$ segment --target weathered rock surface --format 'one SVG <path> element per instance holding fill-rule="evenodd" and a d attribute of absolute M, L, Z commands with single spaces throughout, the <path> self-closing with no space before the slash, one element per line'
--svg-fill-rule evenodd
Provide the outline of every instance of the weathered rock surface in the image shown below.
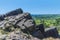
<path fill-rule="evenodd" d="M 45 29 L 45 37 L 52 37 L 57 38 L 58 36 L 58 32 L 56 28 L 54 27 L 49 28 Z"/>
<path fill-rule="evenodd" d="M 25 14 L 21 14 L 13 16 L 5 17 L 4 20 L 5 18 L 4 22 L 3 20 L 1 24 L 3 23 L 5 27 L 5 25 L 7 23 L 9 24 L 7 25 L 6 26 L 11 25 L 11 24 L 17 26 L 15 27 L 20 27 L 21 29 L 30 28 L 30 27 L 33 28 L 35 27 L 35 23 L 33 19 L 32 18 L 29 13 L 23 13 Z M 1 25 L 1 26 L 2 26 L 3 25 Z"/>
<path fill-rule="evenodd" d="M 32 34 L 33 36 L 38 38 L 43 39 L 44 37 L 44 36 L 40 30 L 36 31 L 35 30 Z"/>
<path fill-rule="evenodd" d="M 33 33 L 32 31 L 33 36 L 37 37 L 41 39 L 42 38 L 52 37 L 55 38 L 59 37 L 57 29 L 54 27 L 44 29 L 44 25 L 42 24 L 36 26 L 36 29 Z M 40 36 L 39 37 L 39 35 L 40 35 Z"/>
<path fill-rule="evenodd" d="M 12 16 L 20 14 L 24 13 L 22 12 L 24 11 L 20 8 L 15 10 L 14 10 L 8 13 L 6 13 L 5 17 L 8 16 Z"/>
<path fill-rule="evenodd" d="M 45 32 L 44 25 L 42 24 L 39 25 L 38 26 L 37 24 L 36 29 L 41 31 L 43 34 Z"/>
<path fill-rule="evenodd" d="M 4 20 L 4 18 L 8 16 L 12 16 L 20 14 L 24 13 L 22 12 L 24 11 L 20 8 L 15 10 L 14 10 L 3 15 L 0 15 L 0 21 Z"/>

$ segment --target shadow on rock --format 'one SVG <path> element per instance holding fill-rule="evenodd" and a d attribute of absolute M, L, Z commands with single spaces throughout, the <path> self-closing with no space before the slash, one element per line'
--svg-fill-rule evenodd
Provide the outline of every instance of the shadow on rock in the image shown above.
<path fill-rule="evenodd" d="M 26 31 L 26 29 L 22 30 L 24 33 L 27 33 L 27 31 L 28 29 L 28 31 L 30 34 L 31 35 L 34 37 L 41 39 L 50 37 L 55 38 L 60 38 L 60 37 L 56 28 L 54 27 L 44 29 L 44 26 L 45 25 L 41 24 L 35 27 L 37 28 L 35 30 L 31 32 L 31 30 L 30 32 L 28 28 Z"/>

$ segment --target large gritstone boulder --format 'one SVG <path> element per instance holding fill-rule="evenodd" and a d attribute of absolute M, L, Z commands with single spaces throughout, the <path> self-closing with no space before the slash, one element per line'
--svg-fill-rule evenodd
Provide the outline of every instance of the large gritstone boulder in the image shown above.
<path fill-rule="evenodd" d="M 40 30 L 43 34 L 45 32 L 44 29 L 44 24 L 41 24 L 36 26 L 36 30 Z"/>
<path fill-rule="evenodd" d="M 33 36 L 41 39 L 44 38 L 44 31 L 45 33 L 44 29 L 44 25 L 42 24 L 38 25 L 37 25 L 35 29 L 32 33 Z"/>
<path fill-rule="evenodd" d="M 40 39 L 43 39 L 44 37 L 44 36 L 40 30 L 38 30 L 33 32 L 32 31 L 32 36 L 36 37 Z"/>
<path fill-rule="evenodd" d="M 58 36 L 58 32 L 56 28 L 54 27 L 50 27 L 52 28 L 47 28 L 45 31 L 45 37 L 52 37 L 57 38 Z"/>
<path fill-rule="evenodd" d="M 10 16 L 3 18 L 6 20 L 2 21 L 1 25 L 2 23 L 4 24 L 0 26 L 6 25 L 5 26 L 14 25 L 15 28 L 19 27 L 20 28 L 26 30 L 24 29 L 32 31 L 35 29 L 35 22 L 32 18 L 30 14 L 31 13 L 26 12 L 28 13 L 17 14 L 19 15 Z M 8 25 L 5 24 L 7 23 Z"/>

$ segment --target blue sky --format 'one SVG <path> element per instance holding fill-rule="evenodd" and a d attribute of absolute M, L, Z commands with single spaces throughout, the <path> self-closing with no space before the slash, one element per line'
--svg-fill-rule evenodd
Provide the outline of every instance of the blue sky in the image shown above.
<path fill-rule="evenodd" d="M 60 14 L 60 0 L 0 0 L 0 14 L 4 14 L 8 12 L 18 8 L 22 8 L 24 12 L 28 12 L 32 14 Z"/>

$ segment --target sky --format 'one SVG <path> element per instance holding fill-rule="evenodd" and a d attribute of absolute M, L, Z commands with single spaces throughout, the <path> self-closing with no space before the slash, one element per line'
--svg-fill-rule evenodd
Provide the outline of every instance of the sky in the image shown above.
<path fill-rule="evenodd" d="M 0 14 L 4 14 L 13 10 L 20 8 L 22 8 L 24 12 L 28 12 L 32 14 L 39 14 L 37 15 L 42 14 L 60 14 L 60 0 L 0 0 Z"/>

